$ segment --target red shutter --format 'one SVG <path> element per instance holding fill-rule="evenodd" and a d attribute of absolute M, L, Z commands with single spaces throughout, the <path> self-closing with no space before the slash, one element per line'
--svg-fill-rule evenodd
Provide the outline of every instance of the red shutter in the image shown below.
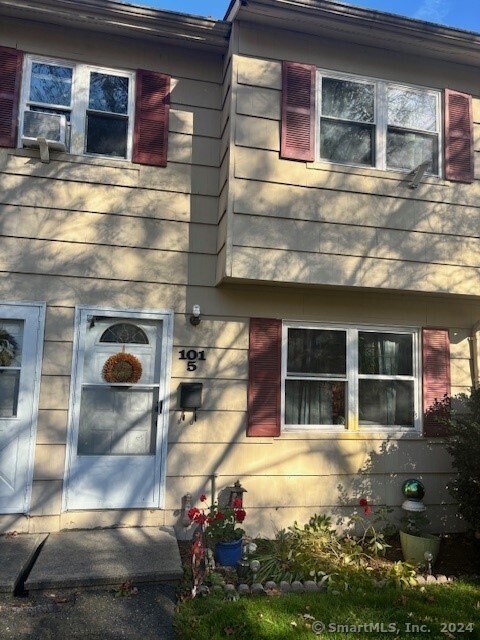
<path fill-rule="evenodd" d="M 312 161 L 316 158 L 314 154 L 315 128 L 315 80 L 316 68 L 310 65 L 284 61 L 282 71 L 282 88 L 281 157 L 295 160 Z"/>
<path fill-rule="evenodd" d="M 18 106 L 21 81 L 21 75 L 23 56 L 23 52 L 13 48 L 0 47 L 0 146 L 5 147 L 16 147 Z"/>
<path fill-rule="evenodd" d="M 470 183 L 474 181 L 474 160 L 473 127 L 472 96 L 447 89 L 445 93 L 445 176 L 447 180 Z"/>
<path fill-rule="evenodd" d="M 451 392 L 450 365 L 450 346 L 448 330 L 444 329 L 424 328 L 423 333 L 423 400 L 424 422 L 424 436 L 446 436 L 446 427 L 437 421 L 435 417 L 435 412 L 431 411 L 432 406 L 436 400 L 441 401 L 447 393 L 450 398 Z"/>
<path fill-rule="evenodd" d="M 281 387 L 281 347 L 282 325 L 281 320 L 271 319 L 251 318 L 250 324 L 249 369 L 248 404 L 248 419 L 247 436 L 255 436 L 274 437 L 280 435 Z"/>
<path fill-rule="evenodd" d="M 138 69 L 136 77 L 136 102 L 134 135 L 133 162 L 157 166 L 166 166 L 167 160 L 170 93 L 170 76 L 156 72 Z"/>

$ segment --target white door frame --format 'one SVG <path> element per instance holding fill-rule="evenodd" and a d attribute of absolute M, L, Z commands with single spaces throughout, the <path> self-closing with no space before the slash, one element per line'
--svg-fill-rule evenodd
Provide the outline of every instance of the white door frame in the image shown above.
<path fill-rule="evenodd" d="M 28 392 L 31 398 L 30 431 L 27 459 L 27 465 L 26 482 L 23 506 L 21 510 L 17 508 L 3 508 L 0 513 L 4 514 L 13 513 L 28 513 L 30 508 L 32 492 L 35 452 L 36 438 L 38 419 L 39 400 L 45 325 L 46 303 L 21 301 L 15 302 L 0 301 L 0 318 L 15 320 L 24 320 L 24 347 L 22 351 L 26 352 L 26 340 L 29 344 L 28 351 L 34 348 L 34 361 L 25 363 L 22 359 L 20 386 L 27 375 L 29 383 Z M 37 311 L 36 317 L 31 313 Z"/>
<path fill-rule="evenodd" d="M 158 490 L 158 505 L 144 508 L 158 508 L 163 509 L 165 505 L 165 487 L 169 414 L 169 386 L 171 375 L 171 367 L 173 340 L 173 323 L 174 315 L 172 310 L 118 309 L 108 307 L 77 305 L 75 315 L 75 324 L 69 406 L 66 456 L 62 502 L 62 512 L 69 511 L 68 502 L 69 476 L 76 453 L 78 436 L 80 400 L 82 387 L 86 329 L 90 316 L 96 316 L 128 319 L 133 321 L 138 320 L 154 320 L 162 322 L 161 359 L 160 364 L 161 378 L 159 382 L 159 400 L 163 402 L 162 412 L 159 416 L 157 434 L 156 453 L 159 463 L 156 467 L 155 474 L 155 485 Z M 101 510 L 107 510 L 106 506 Z"/>

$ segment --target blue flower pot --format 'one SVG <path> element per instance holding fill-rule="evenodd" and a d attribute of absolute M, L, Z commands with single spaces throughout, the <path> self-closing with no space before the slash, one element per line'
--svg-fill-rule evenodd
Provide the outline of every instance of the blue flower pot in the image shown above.
<path fill-rule="evenodd" d="M 227 566 L 236 567 L 237 562 L 241 559 L 242 551 L 242 538 L 238 540 L 229 542 L 220 542 L 215 544 L 215 558 L 218 563 L 223 566 Z"/>

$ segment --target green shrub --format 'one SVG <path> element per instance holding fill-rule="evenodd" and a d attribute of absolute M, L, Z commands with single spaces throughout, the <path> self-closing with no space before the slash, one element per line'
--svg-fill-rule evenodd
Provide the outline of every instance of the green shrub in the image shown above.
<path fill-rule="evenodd" d="M 387 572 L 380 563 L 374 561 L 374 557 L 383 555 L 388 545 L 385 541 L 383 533 L 376 530 L 374 524 L 385 521 L 385 513 L 381 512 L 378 520 L 364 522 L 363 517 L 354 515 L 352 519 L 356 524 L 361 523 L 363 527 L 363 536 L 339 536 L 332 527 L 330 518 L 323 515 L 315 515 L 302 527 L 296 522 L 286 530 L 281 530 L 274 540 L 258 539 L 256 557 L 260 562 L 260 568 L 256 575 L 256 580 L 263 582 L 269 580 L 276 581 L 313 580 L 324 583 L 329 590 L 340 591 L 369 589 L 374 581 L 384 581 L 396 586 L 405 585 L 411 575 L 411 568 L 399 562 L 396 572 Z M 369 515 L 373 512 L 369 507 L 365 514 Z"/>
<path fill-rule="evenodd" d="M 451 454 L 454 468 L 458 472 L 454 479 L 448 486 L 450 493 L 458 503 L 458 512 L 476 531 L 480 531 L 480 389 L 472 391 L 471 395 L 461 394 L 452 399 L 445 397 L 437 406 L 451 408 L 449 417 L 443 419 L 449 430 L 449 437 L 446 444 L 447 451 Z"/>

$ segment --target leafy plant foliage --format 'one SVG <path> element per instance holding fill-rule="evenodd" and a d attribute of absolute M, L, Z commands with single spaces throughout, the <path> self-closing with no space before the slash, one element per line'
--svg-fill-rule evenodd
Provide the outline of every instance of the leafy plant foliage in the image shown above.
<path fill-rule="evenodd" d="M 255 578 L 261 582 L 269 580 L 276 581 L 312 580 L 324 584 L 327 590 L 341 591 L 361 589 L 371 587 L 372 583 L 390 583 L 397 586 L 415 583 L 415 573 L 412 566 L 399 561 L 392 570 L 376 560 L 383 555 L 388 547 L 387 536 L 395 533 L 387 519 L 388 509 L 382 506 L 374 512 L 363 497 L 360 502 L 364 514 L 356 513 L 351 518 L 360 534 L 341 536 L 332 528 L 331 519 L 324 515 L 314 515 L 302 528 L 296 521 L 292 526 L 277 533 L 275 540 L 257 540 L 257 551 L 255 556 L 260 562 L 260 568 Z"/>
<path fill-rule="evenodd" d="M 449 437 L 446 442 L 446 447 L 452 457 L 453 465 L 457 472 L 455 477 L 448 487 L 451 494 L 458 502 L 458 512 L 476 531 L 480 531 L 480 388 L 472 391 L 470 395 L 460 394 L 452 398 L 446 396 L 440 401 L 436 402 L 432 410 L 439 416 L 439 420 L 448 426 Z"/>

